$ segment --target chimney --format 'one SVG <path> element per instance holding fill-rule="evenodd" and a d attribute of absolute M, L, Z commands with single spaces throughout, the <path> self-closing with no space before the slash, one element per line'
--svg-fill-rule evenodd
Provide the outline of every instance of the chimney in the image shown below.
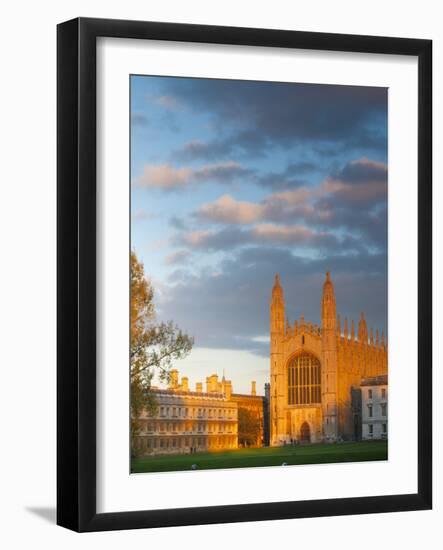
<path fill-rule="evenodd" d="M 225 381 L 223 385 L 223 392 L 227 400 L 228 398 L 228 401 L 231 397 L 232 393 L 232 382 L 230 381 Z"/>
<path fill-rule="evenodd" d="M 254 396 L 256 395 L 256 381 L 252 381 L 251 384 L 251 395 Z"/>
<path fill-rule="evenodd" d="M 207 393 L 216 393 L 219 391 L 218 374 L 214 374 L 206 378 Z"/>
<path fill-rule="evenodd" d="M 181 387 L 182 391 L 189 391 L 189 383 L 188 377 L 182 377 L 181 382 Z"/>
<path fill-rule="evenodd" d="M 172 389 L 177 389 L 178 385 L 178 370 L 174 369 L 170 371 L 169 384 L 169 388 Z"/>

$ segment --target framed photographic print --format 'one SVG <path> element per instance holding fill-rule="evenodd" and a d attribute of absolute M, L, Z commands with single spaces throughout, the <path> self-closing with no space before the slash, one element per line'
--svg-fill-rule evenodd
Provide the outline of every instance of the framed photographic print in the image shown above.
<path fill-rule="evenodd" d="M 432 48 L 428 40 L 80 18 L 58 26 L 58 524 L 79 531 L 90 531 L 428 509 L 432 506 L 432 412 L 431 104 Z"/>

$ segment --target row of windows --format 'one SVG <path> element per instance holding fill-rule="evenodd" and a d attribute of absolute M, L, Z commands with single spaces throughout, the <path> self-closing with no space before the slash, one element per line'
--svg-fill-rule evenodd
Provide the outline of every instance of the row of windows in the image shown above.
<path fill-rule="evenodd" d="M 374 425 L 372 424 L 368 424 L 368 431 L 369 435 L 373 435 L 374 431 Z M 387 424 L 383 423 L 382 426 L 382 435 L 386 435 L 387 431 Z"/>
<path fill-rule="evenodd" d="M 369 401 L 373 399 L 373 389 L 368 389 L 367 391 Z M 386 388 L 381 388 L 381 397 L 382 399 L 386 399 Z"/>
<path fill-rule="evenodd" d="M 297 356 L 292 360 L 288 368 L 288 404 L 291 405 L 321 403 L 321 372 L 319 360 L 315 357 L 306 353 Z"/>
<path fill-rule="evenodd" d="M 169 423 L 159 422 L 157 423 L 148 423 L 145 430 L 149 433 L 153 433 L 157 431 L 161 432 L 180 433 L 192 432 L 225 433 L 233 433 L 233 427 L 232 422 L 226 425 L 222 423 L 220 424 L 215 424 L 207 423 L 209 424 L 197 423 L 185 425 L 181 423 Z"/>
<path fill-rule="evenodd" d="M 161 417 L 168 417 L 199 418 L 226 418 L 230 419 L 234 417 L 235 409 L 211 409 L 201 408 L 177 407 L 169 407 L 161 406 L 159 411 Z"/>
<path fill-rule="evenodd" d="M 381 416 L 386 417 L 387 415 L 387 405 L 386 403 L 382 403 L 381 405 L 380 403 L 381 415 Z M 374 407 L 373 405 L 368 405 L 368 415 L 369 417 L 373 417 Z"/>
<path fill-rule="evenodd" d="M 200 438 L 141 438 L 139 441 L 139 447 L 142 449 L 154 449 L 161 448 L 165 449 L 170 448 L 186 448 L 191 446 L 198 447 L 206 446 L 205 438 Z M 217 437 L 210 440 L 211 445 L 224 445 L 227 443 L 235 444 L 236 438 Z"/>

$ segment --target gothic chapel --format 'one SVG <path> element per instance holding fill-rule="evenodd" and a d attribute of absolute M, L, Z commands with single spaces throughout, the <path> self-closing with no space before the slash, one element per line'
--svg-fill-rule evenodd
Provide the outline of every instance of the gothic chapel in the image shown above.
<path fill-rule="evenodd" d="M 275 276 L 270 307 L 270 387 L 271 445 L 276 446 L 295 441 L 304 442 L 334 442 L 338 439 L 351 440 L 355 439 L 356 421 L 353 410 L 352 390 L 359 387 L 363 378 L 387 374 L 387 346 L 382 332 L 381 340 L 377 329 L 375 338 L 371 328 L 369 337 L 364 313 L 359 319 L 357 336 L 352 321 L 349 333 L 347 319 L 344 320 L 343 333 L 336 312 L 334 287 L 328 271 L 323 287 L 321 307 L 321 327 L 305 321 L 303 316 L 292 325 L 285 321 L 285 308 L 284 295 L 279 276 Z"/>

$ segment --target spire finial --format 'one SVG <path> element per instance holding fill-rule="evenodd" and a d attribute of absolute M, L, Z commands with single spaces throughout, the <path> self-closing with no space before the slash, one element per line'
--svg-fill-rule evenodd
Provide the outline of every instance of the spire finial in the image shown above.
<path fill-rule="evenodd" d="M 273 288 L 272 289 L 272 294 L 273 298 L 279 297 L 279 298 L 283 299 L 283 289 L 280 283 L 280 276 L 277 272 L 275 275 Z"/>

